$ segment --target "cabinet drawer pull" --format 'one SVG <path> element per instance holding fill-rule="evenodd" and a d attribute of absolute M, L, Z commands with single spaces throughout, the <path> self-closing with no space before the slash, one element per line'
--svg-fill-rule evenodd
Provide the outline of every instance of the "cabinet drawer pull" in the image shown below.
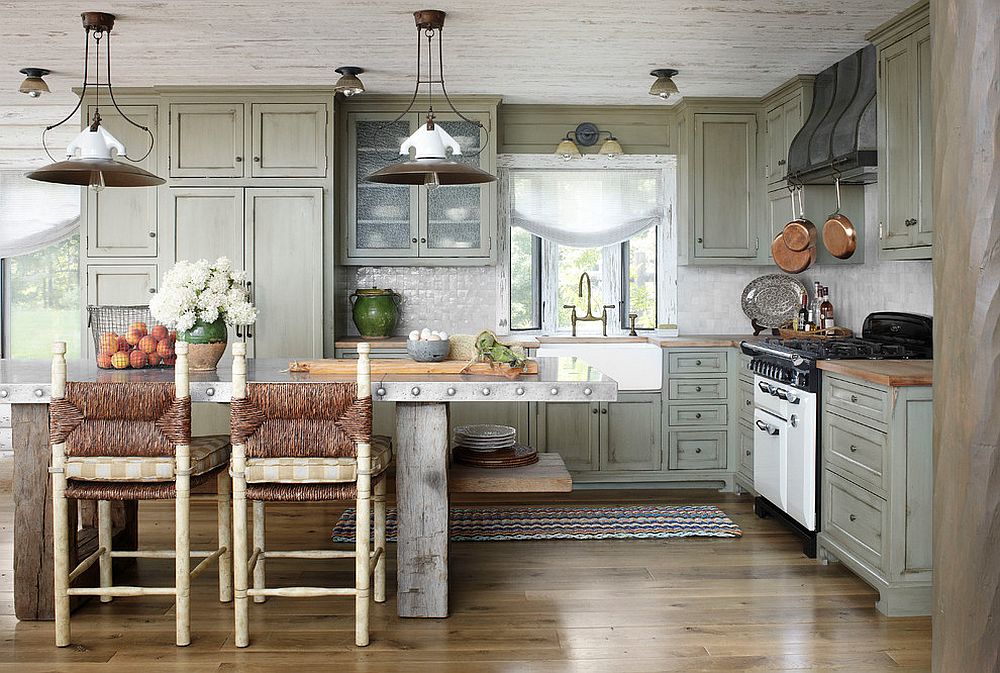
<path fill-rule="evenodd" d="M 702 390 L 702 386 L 696 386 L 695 388 L 696 392 L 701 392 Z"/>
<path fill-rule="evenodd" d="M 918 220 L 914 218 L 912 218 L 904 220 L 904 225 L 908 227 L 913 226 L 915 226 L 918 222 Z"/>
<path fill-rule="evenodd" d="M 784 159 L 780 159 L 777 161 L 777 165 L 782 166 L 786 164 L 786 160 Z"/>
<path fill-rule="evenodd" d="M 702 418 L 702 414 L 700 412 L 696 412 L 695 414 L 695 418 L 698 419 Z"/>
<path fill-rule="evenodd" d="M 750 455 L 751 457 L 751 452 L 750 450 L 746 450 L 745 455 L 749 457 Z"/>
<path fill-rule="evenodd" d="M 852 444 L 849 448 L 850 452 L 855 453 L 853 452 L 857 452 L 857 446 Z"/>
<path fill-rule="evenodd" d="M 156 293 L 156 289 L 152 287 L 148 289 L 148 291 L 150 294 L 154 294 Z"/>
<path fill-rule="evenodd" d="M 853 514 L 851 514 L 849 515 L 849 519 L 851 522 L 855 522 L 857 517 Z"/>
<path fill-rule="evenodd" d="M 850 401 L 853 403 L 857 403 L 859 399 L 857 395 L 852 394 L 850 397 Z"/>
<path fill-rule="evenodd" d="M 701 366 L 702 364 L 702 360 L 699 359 L 695 361 L 696 366 Z"/>
<path fill-rule="evenodd" d="M 702 451 L 703 450 L 699 447 L 695 449 L 695 453 L 697 454 L 700 454 Z"/>
<path fill-rule="evenodd" d="M 752 400 L 748 399 L 745 401 L 746 406 L 752 406 Z"/>

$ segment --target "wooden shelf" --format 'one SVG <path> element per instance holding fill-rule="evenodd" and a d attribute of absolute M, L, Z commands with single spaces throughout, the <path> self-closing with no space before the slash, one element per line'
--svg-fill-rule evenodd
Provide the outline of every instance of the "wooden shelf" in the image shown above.
<path fill-rule="evenodd" d="M 558 453 L 539 453 L 539 463 L 525 467 L 493 469 L 452 465 L 449 474 L 449 491 L 453 493 L 570 493 L 573 488 L 571 477 Z"/>

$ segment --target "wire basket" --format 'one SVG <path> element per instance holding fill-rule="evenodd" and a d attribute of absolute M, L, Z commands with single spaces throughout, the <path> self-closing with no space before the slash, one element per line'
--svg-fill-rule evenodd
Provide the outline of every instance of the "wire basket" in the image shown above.
<path fill-rule="evenodd" d="M 88 306 L 88 322 L 94 342 L 97 366 L 103 369 L 139 369 L 151 367 L 172 367 L 175 362 L 174 346 L 177 332 L 153 321 L 148 306 L 135 306 Z"/>

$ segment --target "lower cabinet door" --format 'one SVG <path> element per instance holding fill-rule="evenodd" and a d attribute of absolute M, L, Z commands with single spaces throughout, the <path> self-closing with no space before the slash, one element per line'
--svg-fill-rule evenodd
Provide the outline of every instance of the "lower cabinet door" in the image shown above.
<path fill-rule="evenodd" d="M 754 439 L 753 426 L 741 419 L 738 424 L 738 471 L 746 478 L 753 480 L 753 457 Z"/>
<path fill-rule="evenodd" d="M 452 433 L 457 426 L 476 424 L 495 424 L 511 426 L 516 429 L 518 442 L 529 443 L 528 402 L 456 402 L 450 404 L 450 428 Z"/>
<path fill-rule="evenodd" d="M 599 469 L 598 451 L 600 440 L 600 431 L 601 405 L 567 402 L 545 402 L 533 404 L 535 409 L 533 428 L 534 444 L 539 451 L 559 453 L 568 469 L 572 471 L 595 471 Z"/>
<path fill-rule="evenodd" d="M 661 427 L 661 398 L 659 394 L 640 394 L 620 393 L 617 401 L 600 405 L 601 432 L 600 469 L 610 471 L 656 471 L 662 468 Z"/>

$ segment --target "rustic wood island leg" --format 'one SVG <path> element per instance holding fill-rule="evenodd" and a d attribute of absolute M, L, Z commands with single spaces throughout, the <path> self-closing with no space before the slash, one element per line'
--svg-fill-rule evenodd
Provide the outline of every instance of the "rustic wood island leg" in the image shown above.
<path fill-rule="evenodd" d="M 448 560 L 449 510 L 447 477 L 448 457 L 448 436 L 447 405 L 443 403 L 420 403 L 398 402 L 396 406 L 396 440 L 398 444 L 396 463 L 398 530 L 397 561 L 397 610 L 400 617 L 440 618 L 448 616 Z"/>

